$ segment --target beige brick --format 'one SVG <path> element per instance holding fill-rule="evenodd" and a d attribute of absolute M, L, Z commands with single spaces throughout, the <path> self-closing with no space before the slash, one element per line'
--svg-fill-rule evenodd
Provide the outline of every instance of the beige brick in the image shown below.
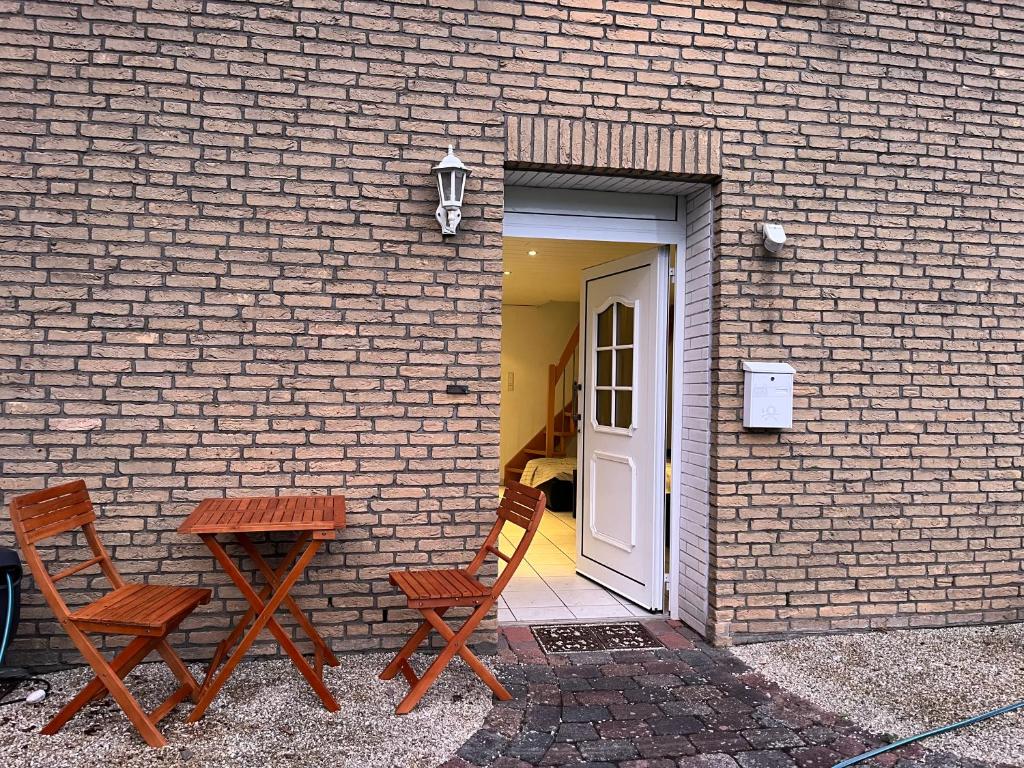
<path fill-rule="evenodd" d="M 388 567 L 466 562 L 493 510 L 497 467 L 503 165 L 699 179 L 715 183 L 716 245 L 712 284 L 714 365 L 709 636 L 724 644 L 772 634 L 1024 620 L 1019 568 L 1024 500 L 1020 414 L 1024 409 L 1021 238 L 1021 117 L 1011 107 L 1024 61 L 1005 3 L 984 0 L 957 13 L 957 45 L 933 37 L 944 10 L 917 6 L 912 28 L 893 6 L 858 0 L 847 10 L 866 18 L 839 46 L 821 8 L 734 3 L 669 5 L 597 0 L 573 6 L 496 4 L 465 12 L 472 51 L 451 43 L 449 10 L 381 3 L 340 17 L 300 8 L 224 30 L 224 16 L 184 13 L 142 0 L 131 16 L 67 18 L 59 7 L 36 3 L 8 16 L 0 40 L 13 52 L 4 80 L 0 241 L 0 441 L 5 497 L 68 476 L 84 476 L 96 492 L 102 523 L 133 572 L 216 585 L 217 602 L 186 625 L 193 659 L 220 636 L 224 606 L 240 607 L 206 553 L 173 531 L 197 499 L 228 493 L 344 490 L 350 498 L 350 528 L 313 569 L 304 596 L 339 649 L 393 648 L 411 627 L 386 583 Z M 742 430 L 741 359 L 789 359 L 798 370 L 795 430 L 775 436 Z M 435 200 L 429 168 L 449 140 L 473 169 L 461 235 L 443 243 L 432 218 Z M 23 652 L 34 665 L 78 661 L 36 593 L 29 591 Z M 782 218 L 794 243 L 776 258 L 760 252 L 755 223 Z M 449 376 L 477 382 L 467 397 L 442 394 Z M 966 48 L 989 51 L 968 73 L 957 68 Z"/>

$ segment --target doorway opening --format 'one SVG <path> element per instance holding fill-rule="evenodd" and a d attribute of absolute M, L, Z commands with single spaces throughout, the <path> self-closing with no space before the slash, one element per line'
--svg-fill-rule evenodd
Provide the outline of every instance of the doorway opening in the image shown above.
<path fill-rule="evenodd" d="M 546 488 L 551 507 L 534 544 L 499 608 L 499 620 L 509 622 L 564 621 L 623 618 L 665 613 L 704 633 L 708 612 L 713 220 L 714 190 L 707 183 L 508 169 L 505 176 L 501 437 L 502 482 L 518 481 Z"/>
<path fill-rule="evenodd" d="M 655 612 L 635 602 L 586 566 L 594 547 L 605 543 L 584 535 L 579 505 L 586 492 L 578 484 L 587 474 L 579 472 L 578 459 L 584 434 L 581 423 L 586 395 L 582 390 L 585 369 L 587 275 L 652 250 L 649 244 L 509 237 L 504 240 L 505 275 L 503 304 L 501 445 L 502 482 L 519 481 L 546 491 L 549 505 L 534 542 L 498 604 L 500 622 L 568 621 L 649 617 Z M 623 424 L 632 408 L 632 339 L 626 340 L 626 320 L 615 316 L 615 308 L 602 319 L 602 334 L 618 322 L 621 345 L 614 339 L 600 339 L 600 372 L 594 372 L 596 406 L 602 420 L 609 421 L 618 404 L 618 421 Z M 517 541 L 505 540 L 501 549 L 511 552 Z M 608 368 L 612 357 L 618 358 L 615 372 Z M 597 557 L 591 568 L 601 568 L 603 558 Z"/>

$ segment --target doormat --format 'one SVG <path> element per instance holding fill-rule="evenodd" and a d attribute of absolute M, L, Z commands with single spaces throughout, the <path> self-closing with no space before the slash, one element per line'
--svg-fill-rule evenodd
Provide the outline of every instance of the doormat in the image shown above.
<path fill-rule="evenodd" d="M 623 623 L 539 625 L 530 628 L 544 653 L 576 653 L 602 651 L 652 649 L 665 647 L 647 629 L 637 622 Z"/>

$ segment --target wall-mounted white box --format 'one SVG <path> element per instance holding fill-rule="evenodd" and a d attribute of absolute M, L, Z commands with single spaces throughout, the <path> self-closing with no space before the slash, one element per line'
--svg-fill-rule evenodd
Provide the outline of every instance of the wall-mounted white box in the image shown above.
<path fill-rule="evenodd" d="M 744 392 L 743 425 L 747 428 L 786 429 L 792 427 L 794 368 L 785 363 L 745 361 L 743 365 L 744 374 Z"/>

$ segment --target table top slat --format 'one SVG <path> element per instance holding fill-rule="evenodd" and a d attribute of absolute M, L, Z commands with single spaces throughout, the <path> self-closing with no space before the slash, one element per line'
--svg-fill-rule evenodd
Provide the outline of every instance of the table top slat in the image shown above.
<path fill-rule="evenodd" d="M 345 526 L 345 504 L 343 495 L 329 496 L 277 496 L 205 499 L 200 503 L 179 527 L 178 532 L 184 534 L 247 533 L 281 531 L 313 531 L 321 534 L 330 533 Z"/>
<path fill-rule="evenodd" d="M 220 525 L 228 523 L 240 508 L 233 508 L 228 499 L 219 499 L 217 505 L 218 511 L 215 517 L 211 515 L 206 521 L 209 525 Z"/>
<path fill-rule="evenodd" d="M 261 516 L 264 510 L 270 506 L 261 498 L 249 498 L 244 501 L 241 514 L 238 520 L 238 524 L 243 525 L 248 525 Z"/>

